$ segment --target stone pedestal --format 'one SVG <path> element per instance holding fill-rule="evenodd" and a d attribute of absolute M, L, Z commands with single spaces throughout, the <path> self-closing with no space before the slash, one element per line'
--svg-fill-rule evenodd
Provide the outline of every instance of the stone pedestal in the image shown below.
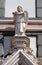
<path fill-rule="evenodd" d="M 12 38 L 12 42 L 11 46 L 15 51 L 15 49 L 18 50 L 19 49 L 23 49 L 23 50 L 27 48 L 30 48 L 30 41 L 28 37 L 26 36 L 15 36 Z"/>

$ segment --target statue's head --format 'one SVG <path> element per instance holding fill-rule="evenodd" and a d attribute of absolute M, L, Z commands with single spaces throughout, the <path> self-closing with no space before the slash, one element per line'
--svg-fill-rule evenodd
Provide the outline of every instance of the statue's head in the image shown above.
<path fill-rule="evenodd" d="M 20 6 L 18 6 L 17 9 L 18 12 L 23 12 L 23 8 Z"/>

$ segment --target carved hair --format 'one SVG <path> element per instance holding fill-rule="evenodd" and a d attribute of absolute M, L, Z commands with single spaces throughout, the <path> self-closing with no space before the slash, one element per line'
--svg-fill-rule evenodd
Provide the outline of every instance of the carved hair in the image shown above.
<path fill-rule="evenodd" d="M 18 12 L 23 12 L 23 8 L 20 6 L 18 6 L 17 9 Z"/>

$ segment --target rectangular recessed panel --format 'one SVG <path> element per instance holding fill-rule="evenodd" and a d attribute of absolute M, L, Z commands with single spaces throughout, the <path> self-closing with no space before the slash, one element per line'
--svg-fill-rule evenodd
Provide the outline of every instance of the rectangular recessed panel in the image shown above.
<path fill-rule="evenodd" d="M 11 37 L 7 36 L 5 37 L 4 38 L 4 56 L 8 54 L 10 51 L 10 49 Z"/>
<path fill-rule="evenodd" d="M 42 7 L 42 0 L 37 0 L 37 7 Z"/>
<path fill-rule="evenodd" d="M 0 0 L 0 8 L 4 8 L 5 6 L 5 0 Z"/>
<path fill-rule="evenodd" d="M 38 35 L 38 45 L 42 45 L 42 35 Z"/>
<path fill-rule="evenodd" d="M 3 52 L 3 46 L 1 42 L 0 44 L 0 56 L 3 55 L 4 50 Z"/>
<path fill-rule="evenodd" d="M 5 9 L 4 8 L 0 8 L 0 17 L 4 17 L 5 15 Z"/>
<path fill-rule="evenodd" d="M 42 8 L 37 8 L 37 17 L 42 17 Z"/>
<path fill-rule="evenodd" d="M 39 46 L 38 49 L 38 57 L 42 57 L 42 46 Z"/>

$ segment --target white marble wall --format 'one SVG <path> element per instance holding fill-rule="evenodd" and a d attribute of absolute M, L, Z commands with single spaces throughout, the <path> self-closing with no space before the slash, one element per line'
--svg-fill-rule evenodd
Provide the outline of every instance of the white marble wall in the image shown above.
<path fill-rule="evenodd" d="M 32 54 L 36 57 L 36 50 L 37 52 L 36 45 L 36 37 L 31 36 L 30 38 L 29 36 L 30 42 L 30 46 L 31 50 L 33 50 Z"/>

